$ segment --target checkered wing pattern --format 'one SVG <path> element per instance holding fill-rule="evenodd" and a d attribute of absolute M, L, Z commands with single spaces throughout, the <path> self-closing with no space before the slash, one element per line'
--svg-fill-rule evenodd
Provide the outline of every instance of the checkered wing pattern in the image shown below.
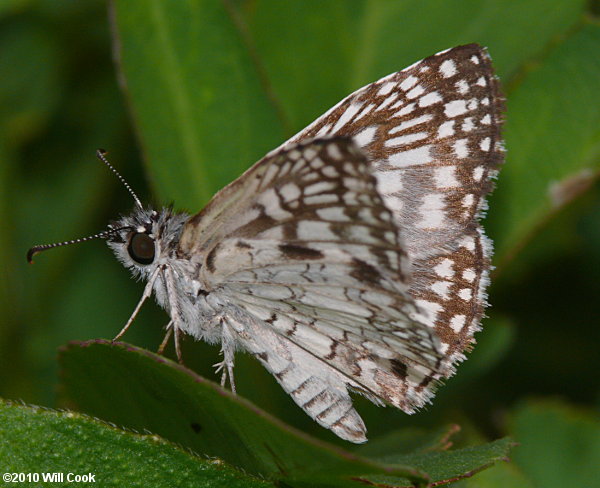
<path fill-rule="evenodd" d="M 273 151 L 219 193 L 203 211 L 189 220 L 182 234 L 180 249 L 185 255 L 206 257 L 200 271 L 201 281 L 215 303 L 228 304 L 221 322 L 234 333 L 236 343 L 256 356 L 298 404 L 317 422 L 353 443 L 366 440 L 364 423 L 353 408 L 348 390 L 358 391 L 376 403 L 389 403 L 410 414 L 429 400 L 438 381 L 451 375 L 471 344 L 485 307 L 491 248 L 479 222 L 489 191 L 504 155 L 500 136 L 502 99 L 486 50 L 476 45 L 466 45 L 436 54 L 353 93 L 289 141 Z"/>
<path fill-rule="evenodd" d="M 243 311 L 243 317 L 231 311 L 224 319 L 244 348 L 254 354 L 301 407 L 321 424 L 346 439 L 358 442 L 366 440 L 364 424 L 352 406 L 348 388 L 359 391 L 375 402 L 387 402 L 410 413 L 428 399 L 430 386 L 441 377 L 442 357 L 433 329 L 411 318 L 418 312 L 409 294 L 404 271 L 406 257 L 391 213 L 384 205 L 367 159 L 351 138 L 336 137 L 292 146 L 264 159 L 242 177 L 235 213 L 222 220 L 221 237 L 209 250 L 200 277 L 213 295 Z M 205 252 L 199 248 L 188 249 L 193 254 Z M 188 242 L 203 247 L 195 238 Z"/>
<path fill-rule="evenodd" d="M 434 327 L 447 359 L 447 376 L 453 372 L 452 364 L 464 358 L 464 351 L 470 348 L 484 311 L 492 247 L 479 222 L 486 208 L 486 199 L 504 155 L 501 135 L 503 100 L 487 51 L 474 43 L 443 51 L 360 89 L 347 97 L 284 145 L 330 135 L 350 136 L 365 151 L 378 182 L 378 189 L 398 228 L 409 258 L 410 292 L 420 310 L 419 320 Z"/>

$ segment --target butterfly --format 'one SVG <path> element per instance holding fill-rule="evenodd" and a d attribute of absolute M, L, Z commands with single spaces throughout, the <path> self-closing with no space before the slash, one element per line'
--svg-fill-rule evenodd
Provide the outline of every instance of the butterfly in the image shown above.
<path fill-rule="evenodd" d="M 310 417 L 345 440 L 357 443 L 366 441 L 366 426 L 354 408 L 349 392 L 357 392 L 378 405 L 390 404 L 410 414 L 432 399 L 437 384 L 454 373 L 455 367 L 473 343 L 485 306 L 492 247 L 479 222 L 504 155 L 501 136 L 503 100 L 487 51 L 474 43 L 443 51 L 355 91 L 295 136 L 271 152 L 222 190 L 196 215 L 145 207 L 100 151 L 98 155 L 124 183 L 136 202 L 132 213 L 109 225 L 108 230 L 81 240 L 104 238 L 119 260 L 146 283 L 143 296 L 117 339 L 127 330 L 145 300 L 153 294 L 171 317 L 160 353 L 173 332 L 178 358 L 182 333 L 221 346 L 222 360 L 216 367 L 235 392 L 233 373 L 235 350 L 250 352 Z M 28 259 L 38 252 L 64 243 L 32 247 Z"/>

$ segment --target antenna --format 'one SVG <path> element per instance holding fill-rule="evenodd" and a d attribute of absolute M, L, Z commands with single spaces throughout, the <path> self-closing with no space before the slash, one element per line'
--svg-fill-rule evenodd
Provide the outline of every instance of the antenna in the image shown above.
<path fill-rule="evenodd" d="M 143 207 L 139 199 L 136 194 L 130 186 L 120 174 L 108 161 L 105 157 L 107 153 L 104 149 L 97 149 L 96 154 L 97 158 L 101 161 L 112 171 L 125 187 L 130 194 L 133 198 L 137 206 L 141 210 L 143 210 Z"/>
<path fill-rule="evenodd" d="M 104 238 L 117 233 L 123 230 L 133 228 L 130 226 L 125 226 L 119 228 L 107 230 L 93 235 L 68 241 L 56 243 L 40 245 L 35 246 L 29 249 L 27 253 L 27 259 L 30 264 L 33 263 L 33 256 L 41 252 L 52 248 L 59 247 L 84 242 L 98 238 Z"/>

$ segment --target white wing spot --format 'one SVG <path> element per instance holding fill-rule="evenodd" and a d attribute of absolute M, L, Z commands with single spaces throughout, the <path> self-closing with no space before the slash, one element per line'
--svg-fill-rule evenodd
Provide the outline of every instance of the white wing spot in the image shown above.
<path fill-rule="evenodd" d="M 308 196 L 304 198 L 304 204 L 309 205 L 316 205 L 334 203 L 338 203 L 338 196 L 335 194 L 330 193 L 326 194 L 321 194 L 312 196 Z"/>
<path fill-rule="evenodd" d="M 312 147 L 307 147 L 309 148 L 305 148 L 304 153 L 304 158 L 307 160 L 311 160 L 317 155 L 317 151 Z M 304 166 L 304 164 L 303 163 L 300 167 Z"/>
<path fill-rule="evenodd" d="M 304 220 L 297 223 L 297 231 L 298 239 L 305 240 L 332 240 L 336 241 L 340 239 L 335 233 L 331 231 L 330 224 L 326 222 Z"/>
<path fill-rule="evenodd" d="M 419 132 L 417 133 L 409 134 L 386 140 L 385 146 L 391 147 L 409 144 L 416 141 L 424 139 L 428 137 L 428 132 Z"/>
<path fill-rule="evenodd" d="M 487 83 L 484 77 L 481 77 L 477 80 L 476 84 L 479 86 L 485 87 L 487 84 Z"/>
<path fill-rule="evenodd" d="M 458 92 L 463 95 L 467 93 L 469 90 L 469 86 L 466 80 L 462 79 L 455 83 Z"/>
<path fill-rule="evenodd" d="M 402 189 L 400 171 L 392 171 L 384 173 L 376 173 L 377 179 L 377 187 L 380 194 L 384 195 L 388 195 L 397 192 Z"/>
<path fill-rule="evenodd" d="M 455 141 L 454 146 L 453 146 L 455 154 L 460 158 L 464 158 L 468 156 L 469 154 L 469 150 L 467 146 L 468 139 L 460 139 Z"/>
<path fill-rule="evenodd" d="M 448 78 L 454 76 L 457 72 L 456 65 L 454 61 L 452 60 L 444 60 L 446 61 L 442 62 L 439 69 L 442 74 L 445 78 Z"/>
<path fill-rule="evenodd" d="M 357 145 L 364 147 L 372 142 L 375 136 L 377 130 L 377 126 L 372 126 L 364 129 L 353 137 Z"/>
<path fill-rule="evenodd" d="M 445 216 L 444 210 L 446 206 L 443 195 L 435 193 L 426 195 L 422 198 L 422 202 L 423 202 L 419 208 L 420 213 L 423 219 L 417 223 L 417 227 L 422 228 L 438 228 L 443 224 Z"/>
<path fill-rule="evenodd" d="M 472 297 L 472 290 L 469 288 L 464 288 L 460 290 L 458 294 L 461 299 L 465 301 L 469 301 Z"/>
<path fill-rule="evenodd" d="M 474 201 L 474 195 L 472 194 L 468 194 L 464 196 L 462 200 L 462 206 L 465 207 L 471 207 Z"/>
<path fill-rule="evenodd" d="M 348 123 L 358 112 L 362 106 L 362 104 L 356 104 L 352 103 L 344 112 L 334 126 L 332 132 L 336 132 L 342 127 Z"/>
<path fill-rule="evenodd" d="M 336 188 L 337 184 L 333 182 L 325 181 L 320 181 L 318 182 L 306 187 L 304 190 L 304 195 L 311 195 L 328 192 Z"/>
<path fill-rule="evenodd" d="M 324 220 L 337 221 L 350 221 L 351 219 L 344 212 L 344 207 L 327 207 L 325 208 L 317 209 L 316 212 L 319 217 Z"/>
<path fill-rule="evenodd" d="M 434 169 L 434 175 L 435 183 L 437 188 L 445 188 L 458 187 L 459 183 L 455 176 L 456 167 L 452 165 L 453 166 L 446 166 L 438 167 Z"/>
<path fill-rule="evenodd" d="M 288 183 L 281 187 L 279 191 L 281 195 L 286 203 L 296 199 L 300 196 L 301 192 L 299 188 L 296 184 L 292 183 Z"/>
<path fill-rule="evenodd" d="M 402 109 L 392 115 L 392 117 L 398 117 L 406 115 L 412 112 L 415 108 L 415 103 L 410 103 L 402 108 Z"/>
<path fill-rule="evenodd" d="M 325 164 L 321 158 L 316 157 L 316 158 L 311 161 L 310 164 L 311 168 L 319 170 L 317 169 L 319 169 L 326 165 Z"/>
<path fill-rule="evenodd" d="M 473 269 L 469 268 L 463 270 L 462 276 L 464 280 L 469 281 L 467 282 L 472 282 L 475 280 L 476 276 L 476 274 Z"/>
<path fill-rule="evenodd" d="M 433 91 L 424 96 L 419 99 L 419 106 L 422 107 L 426 107 L 442 101 L 442 98 L 437 91 Z"/>
<path fill-rule="evenodd" d="M 476 181 L 480 181 L 483 175 L 484 169 L 484 167 L 482 166 L 477 166 L 473 171 L 473 179 Z"/>
<path fill-rule="evenodd" d="M 455 120 L 451 120 L 449 121 L 443 122 L 440 126 L 438 130 L 438 138 L 443 138 L 452 136 L 455 133 L 454 128 Z"/>
<path fill-rule="evenodd" d="M 321 171 L 324 176 L 331 178 L 336 178 L 340 175 L 336 168 L 332 166 L 325 166 Z"/>
<path fill-rule="evenodd" d="M 490 102 L 489 103 L 489 98 L 486 97 L 481 100 L 481 104 L 485 106 L 488 106 Z"/>
<path fill-rule="evenodd" d="M 401 107 L 405 102 L 406 101 L 402 99 L 398 99 L 394 104 L 390 106 L 390 109 L 395 109 Z"/>
<path fill-rule="evenodd" d="M 384 109 L 398 98 L 398 93 L 395 93 L 390 96 L 383 101 L 375 110 L 375 111 L 379 111 Z"/>
<path fill-rule="evenodd" d="M 402 151 L 392 155 L 388 158 L 388 163 L 394 167 L 400 167 L 424 164 L 430 163 L 432 160 L 430 152 L 431 145 L 426 145 L 409 150 Z"/>
<path fill-rule="evenodd" d="M 433 114 L 426 114 L 419 117 L 414 118 L 403 122 L 397 126 L 389 130 L 389 134 L 394 134 L 420 124 L 427 122 L 433 118 Z"/>
<path fill-rule="evenodd" d="M 328 134 L 331 128 L 331 124 L 326 124 L 316 133 L 316 137 L 322 136 Z"/>
<path fill-rule="evenodd" d="M 435 273 L 439 276 L 445 278 L 451 278 L 455 273 L 454 268 L 453 270 L 454 261 L 448 258 L 446 258 L 433 268 Z"/>
<path fill-rule="evenodd" d="M 337 144 L 329 144 L 327 147 L 327 151 L 330 157 L 336 160 L 340 160 L 342 158 L 342 154 Z"/>
<path fill-rule="evenodd" d="M 425 89 L 420 85 L 417 85 L 407 93 L 406 92 L 406 97 L 410 99 L 413 99 L 419 96 L 424 93 Z"/>
<path fill-rule="evenodd" d="M 445 115 L 450 118 L 458 116 L 463 114 L 467 112 L 466 101 L 464 100 L 455 100 L 445 104 Z"/>
<path fill-rule="evenodd" d="M 454 315 L 450 320 L 450 326 L 456 333 L 460 332 L 464 326 L 466 322 L 466 316 L 464 315 Z"/>
<path fill-rule="evenodd" d="M 486 125 L 492 124 L 491 123 L 491 119 L 490 114 L 486 114 L 485 116 L 481 118 L 480 123 Z"/>
<path fill-rule="evenodd" d="M 471 98 L 467 104 L 467 109 L 470 111 L 476 110 L 478 106 L 478 102 L 477 99 L 473 99 L 475 98 L 472 99 Z"/>
<path fill-rule="evenodd" d="M 489 137 L 485 137 L 480 143 L 480 149 L 487 152 L 488 150 L 489 152 L 491 139 Z"/>
<path fill-rule="evenodd" d="M 377 93 L 380 96 L 384 96 L 390 93 L 396 85 L 396 82 L 388 82 L 383 84 Z"/>
<path fill-rule="evenodd" d="M 444 299 L 447 300 L 449 297 L 449 289 L 452 284 L 452 282 L 448 281 L 438 281 L 433 283 L 430 287 L 432 291 L 433 291 Z"/>
<path fill-rule="evenodd" d="M 461 239 L 460 243 L 460 247 L 463 247 L 472 252 L 475 248 L 475 242 L 473 237 L 471 236 L 466 236 Z"/>
<path fill-rule="evenodd" d="M 472 117 L 466 117 L 463 122 L 462 127 L 462 131 L 465 132 L 470 132 L 472 129 L 473 131 L 474 126 Z"/>
<path fill-rule="evenodd" d="M 263 204 L 265 214 L 270 217 L 277 220 L 289 218 L 293 216 L 291 213 L 283 209 L 280 205 L 280 199 L 272 188 L 268 190 L 263 192 L 257 200 L 262 206 Z"/>
<path fill-rule="evenodd" d="M 404 81 L 399 84 L 400 88 L 405 91 L 409 90 L 412 87 L 418 82 L 418 78 L 414 76 L 409 76 L 409 77 L 404 80 Z"/>
<path fill-rule="evenodd" d="M 474 55 L 469 59 L 473 62 L 473 63 L 478 65 L 480 62 L 478 57 Z"/>

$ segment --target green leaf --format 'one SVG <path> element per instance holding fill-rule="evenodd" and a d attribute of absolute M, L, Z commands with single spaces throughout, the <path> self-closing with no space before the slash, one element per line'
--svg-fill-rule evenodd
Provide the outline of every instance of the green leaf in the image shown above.
<path fill-rule="evenodd" d="M 459 3 L 444 0 L 388 1 L 327 0 L 319 2 L 318 8 L 311 2 L 283 2 L 276 0 L 259 0 L 251 2 L 239 2 L 274 92 L 295 132 L 301 129 L 352 91 L 385 75 L 400 70 L 419 59 L 456 45 L 475 42 L 488 46 L 499 74 L 503 78 L 517 71 L 523 63 L 541 52 L 551 40 L 572 28 L 580 20 L 586 0 L 555 0 L 550 7 L 546 0 L 504 1 L 463 0 Z M 334 24 L 336 35 L 330 35 Z"/>
<path fill-rule="evenodd" d="M 460 431 L 460 426 L 453 424 L 441 428 L 435 431 L 425 431 L 418 428 L 397 430 L 381 436 L 355 449 L 360 455 L 374 459 L 381 459 L 391 453 L 398 454 L 408 454 L 414 451 L 420 452 L 427 451 L 440 451 L 447 450 L 453 444 L 450 440 L 453 435 Z"/>
<path fill-rule="evenodd" d="M 588 24 L 553 49 L 541 65 L 536 66 L 513 92 L 508 94 L 506 131 L 507 161 L 498 180 L 498 188 L 491 205 L 491 214 L 499 264 L 509 258 L 525 244 L 533 232 L 557 210 L 588 188 L 600 173 L 600 113 L 597 109 L 600 104 L 600 57 L 600 25 Z M 503 208 L 501 212 L 493 211 L 496 206 Z"/>
<path fill-rule="evenodd" d="M 224 390 L 217 385 L 162 357 L 129 345 L 99 341 L 82 343 L 73 343 L 61 351 L 62 377 L 65 394 L 84 412 L 139 431 L 147 430 L 200 453 L 219 458 L 248 472 L 275 478 L 314 481 L 321 476 L 331 482 L 369 473 L 383 473 L 410 478 L 416 482 L 426 480 L 419 471 L 397 464 L 390 466 L 372 461 L 314 439 L 289 427 L 243 399 Z"/>
<path fill-rule="evenodd" d="M 0 36 L 0 66 L 10 67 L 0 79 L 0 110 L 2 114 L 0 121 L 2 130 L 6 135 L 6 141 L 14 147 L 36 135 L 49 117 L 57 104 L 63 87 L 59 66 L 60 48 L 55 38 L 42 28 L 32 23 L 23 22 L 12 24 L 2 29 Z"/>
<path fill-rule="evenodd" d="M 418 467 L 429 474 L 431 478 L 429 486 L 442 486 L 465 478 L 469 478 L 479 472 L 492 466 L 500 461 L 508 461 L 508 454 L 515 444 L 510 438 L 505 438 L 483 445 L 450 451 L 445 450 L 450 446 L 449 442 L 442 445 L 426 445 L 419 451 L 409 454 L 397 454 L 391 453 L 377 459 L 387 463 L 402 463 Z M 369 482 L 385 484 L 392 486 L 410 486 L 410 480 L 382 475 L 371 475 L 363 478 Z"/>
<path fill-rule="evenodd" d="M 514 452 L 514 462 L 535 485 L 546 488 L 562 488 L 566 486 L 581 487 L 597 486 L 600 476 L 600 424 L 597 417 L 557 401 L 530 401 L 521 405 L 516 411 L 511 423 L 511 432 L 520 445 Z"/>
<path fill-rule="evenodd" d="M 94 475 L 94 480 L 81 486 L 124 487 L 235 487 L 266 487 L 274 485 L 237 470 L 217 459 L 200 458 L 154 435 L 143 435 L 123 431 L 101 422 L 73 412 L 59 412 L 35 407 L 16 405 L 0 400 L 0 462 L 4 473 L 63 473 L 64 483 L 30 483 L 36 486 L 71 486 L 67 479 L 68 472 L 77 475 Z M 7 482 L 2 486 L 11 486 Z"/>
<path fill-rule="evenodd" d="M 114 42 L 119 67 L 145 156 L 150 167 L 154 186 L 162 200 L 177 198 L 177 204 L 198 211 L 212 194 L 277 145 L 282 135 L 280 122 L 243 36 L 237 28 L 235 16 L 226 7 L 227 3 L 204 0 L 187 2 L 137 1 L 113 1 Z"/>

